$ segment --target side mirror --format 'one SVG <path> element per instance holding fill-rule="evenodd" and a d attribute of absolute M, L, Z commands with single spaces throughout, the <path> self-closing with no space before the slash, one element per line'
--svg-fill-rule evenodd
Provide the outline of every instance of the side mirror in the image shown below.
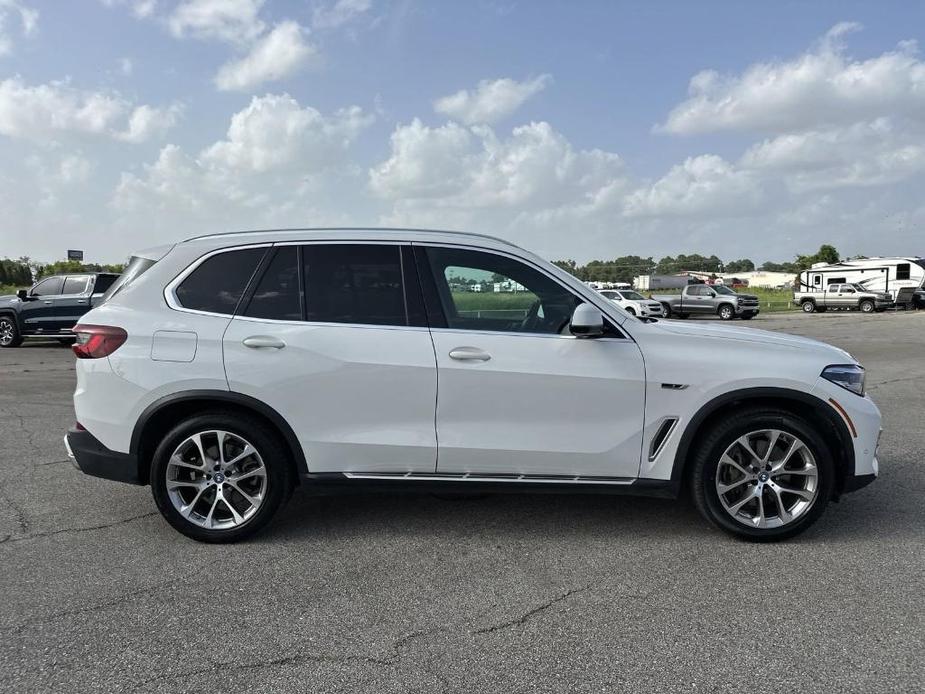
<path fill-rule="evenodd" d="M 570 323 L 570 332 L 577 337 L 584 338 L 590 338 L 602 336 L 604 331 L 603 315 L 599 309 L 587 303 L 582 303 L 577 306 L 574 311 Z"/>
<path fill-rule="evenodd" d="M 26 289 L 19 289 L 17 292 L 17 296 L 20 300 L 25 301 L 28 299 L 28 293 Z"/>

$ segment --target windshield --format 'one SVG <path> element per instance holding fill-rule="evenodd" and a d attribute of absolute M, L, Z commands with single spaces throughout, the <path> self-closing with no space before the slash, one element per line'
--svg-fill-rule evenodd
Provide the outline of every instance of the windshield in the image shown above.
<path fill-rule="evenodd" d="M 104 294 L 100 302 L 102 304 L 109 300 L 123 288 L 131 283 L 156 263 L 156 261 L 151 259 L 137 256 L 132 256 L 128 264 L 123 272 L 115 281 Z"/>
<path fill-rule="evenodd" d="M 622 291 L 621 293 L 623 298 L 627 300 L 636 301 L 640 301 L 645 300 L 645 297 L 634 291 Z"/>
<path fill-rule="evenodd" d="M 735 295 L 736 293 L 728 288 L 722 285 L 714 285 L 713 288 L 718 294 L 729 295 Z"/>

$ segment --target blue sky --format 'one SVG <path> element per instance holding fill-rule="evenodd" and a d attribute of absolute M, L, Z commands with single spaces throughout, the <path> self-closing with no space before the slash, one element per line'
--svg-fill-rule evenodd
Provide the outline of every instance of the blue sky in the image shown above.
<path fill-rule="evenodd" d="M 170 242 L 192 234 L 252 227 L 369 224 L 458 228 L 504 236 L 554 259 L 715 252 L 726 258 L 787 259 L 830 241 L 846 254 L 925 254 L 925 208 L 920 196 L 925 170 L 925 66 L 916 43 L 925 24 L 925 2 L 593 2 L 312 0 L 0 0 L 0 254 L 52 259 L 77 246 L 95 260 L 118 261 L 134 248 Z"/>

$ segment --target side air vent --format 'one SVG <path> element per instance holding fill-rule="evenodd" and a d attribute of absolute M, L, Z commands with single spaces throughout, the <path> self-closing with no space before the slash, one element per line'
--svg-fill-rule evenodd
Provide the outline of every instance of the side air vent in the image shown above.
<path fill-rule="evenodd" d="M 650 444 L 648 460 L 653 462 L 658 456 L 664 447 L 677 423 L 678 419 L 675 417 L 666 417 L 660 423 Z"/>

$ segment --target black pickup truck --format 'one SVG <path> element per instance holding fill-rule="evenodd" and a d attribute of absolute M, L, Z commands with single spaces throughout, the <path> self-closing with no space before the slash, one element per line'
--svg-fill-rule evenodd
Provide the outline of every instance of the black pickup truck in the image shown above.
<path fill-rule="evenodd" d="M 50 276 L 39 281 L 30 290 L 22 289 L 15 295 L 0 296 L 0 348 L 17 347 L 28 337 L 55 337 L 63 341 L 70 341 L 74 337 L 71 330 L 83 314 L 99 303 L 105 292 L 120 275 L 112 273 L 75 273 L 71 274 Z"/>

